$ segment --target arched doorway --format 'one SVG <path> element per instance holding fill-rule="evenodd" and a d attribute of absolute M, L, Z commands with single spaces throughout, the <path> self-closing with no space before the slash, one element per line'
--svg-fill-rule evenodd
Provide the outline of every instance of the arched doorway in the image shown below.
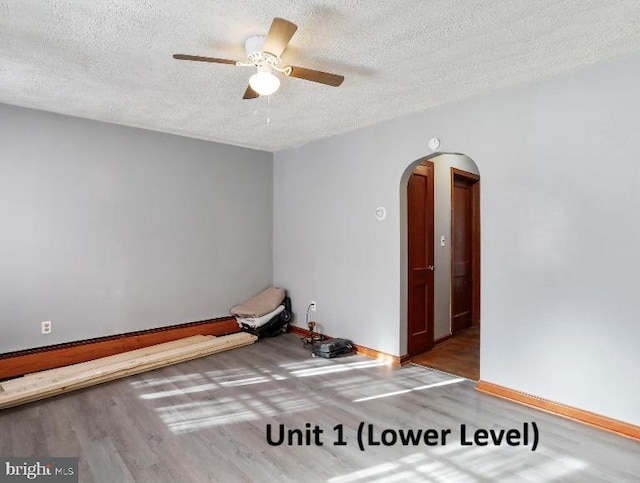
<path fill-rule="evenodd" d="M 480 179 L 478 167 L 471 158 L 460 154 L 439 153 L 412 163 L 403 174 L 401 187 L 403 216 L 405 221 L 401 226 L 404 251 L 402 272 L 404 281 L 403 306 L 406 316 L 406 347 L 412 362 L 431 367 L 475 380 L 479 378 L 480 308 L 480 228 L 479 197 Z"/>

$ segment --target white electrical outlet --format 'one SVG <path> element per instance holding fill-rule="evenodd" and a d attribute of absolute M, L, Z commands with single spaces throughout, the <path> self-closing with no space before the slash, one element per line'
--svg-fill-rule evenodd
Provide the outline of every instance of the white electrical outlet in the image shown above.
<path fill-rule="evenodd" d="M 310 304 L 310 310 L 312 311 L 316 311 L 317 308 L 316 303 L 315 301 L 311 301 Z"/>
<path fill-rule="evenodd" d="M 42 325 L 42 334 L 51 334 L 52 330 L 52 322 L 50 321 L 43 321 L 41 325 Z"/>

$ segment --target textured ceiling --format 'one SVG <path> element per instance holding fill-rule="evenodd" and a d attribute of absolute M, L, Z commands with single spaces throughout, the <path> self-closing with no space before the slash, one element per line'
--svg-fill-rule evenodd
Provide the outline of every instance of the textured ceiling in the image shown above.
<path fill-rule="evenodd" d="M 539 78 L 640 51 L 640 0 L 502 0 L 498 1 L 444 0 L 355 1 L 341 0 L 247 0 L 221 1 L 187 0 L 179 2 L 167 0 L 0 0 L 0 102 L 255 148 L 275 151 L 499 88 Z M 227 65 L 177 61 L 170 56 L 177 53 L 244 59 L 243 41 L 252 34 L 266 34 L 274 15 L 296 22 L 300 27 L 283 56 L 284 62 L 345 75 L 343 86 L 335 88 L 291 78 L 283 79 L 281 89 L 268 99 L 241 100 L 252 69 Z"/>

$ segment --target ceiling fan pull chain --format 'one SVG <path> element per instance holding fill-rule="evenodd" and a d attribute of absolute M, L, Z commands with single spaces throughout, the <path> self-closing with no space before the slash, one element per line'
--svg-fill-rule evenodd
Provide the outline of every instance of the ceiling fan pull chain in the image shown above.
<path fill-rule="evenodd" d="M 267 124 L 271 123 L 270 122 L 270 96 L 266 96 L 267 98 Z"/>

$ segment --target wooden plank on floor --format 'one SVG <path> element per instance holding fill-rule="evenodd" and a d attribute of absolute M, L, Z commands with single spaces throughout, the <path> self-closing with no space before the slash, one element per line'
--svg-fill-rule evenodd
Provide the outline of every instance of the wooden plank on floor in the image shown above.
<path fill-rule="evenodd" d="M 207 350 L 234 344 L 237 338 L 224 337 L 219 339 L 208 339 L 204 341 L 196 342 L 190 344 L 183 347 L 176 347 L 155 353 L 142 355 L 143 356 L 130 359 L 124 358 L 113 363 L 100 366 L 100 360 L 94 361 L 96 363 L 95 367 L 89 367 L 86 371 L 67 373 L 53 373 L 50 377 L 46 377 L 41 379 L 35 378 L 31 378 L 25 381 L 25 384 L 17 387 L 11 391 L 15 393 L 32 390 L 48 384 L 66 381 L 72 381 L 76 378 L 82 379 L 91 375 L 115 372 L 120 368 L 135 367 L 149 363 L 154 363 L 160 361 L 171 361 L 175 357 L 179 358 L 186 354 L 197 353 L 203 350 Z"/>
<path fill-rule="evenodd" d="M 53 369 L 28 374 L 22 377 L 3 382 L 1 386 L 6 390 L 14 390 L 29 384 L 33 383 L 33 380 L 46 379 L 62 375 L 72 374 L 86 371 L 118 362 L 161 352 L 167 350 L 191 345 L 197 342 L 201 342 L 211 340 L 214 336 L 197 335 L 174 341 L 163 343 L 110 356 L 99 358 L 89 361 Z"/>
<path fill-rule="evenodd" d="M 242 337 L 249 334 L 236 334 L 241 337 L 230 336 L 221 338 L 226 340 L 216 340 L 193 344 L 191 347 L 179 348 L 137 359 L 117 363 L 85 373 L 54 377 L 50 380 L 39 380 L 22 388 L 0 395 L 0 409 L 37 400 L 59 394 L 94 385 L 172 364 L 212 354 L 218 352 L 253 343 L 254 339 Z"/>
<path fill-rule="evenodd" d="M 104 357 L 196 335 L 206 335 L 221 336 L 241 331 L 234 317 L 224 317 L 217 319 L 163 327 L 87 340 L 76 341 L 57 345 L 13 352 L 0 355 L 0 379 L 3 379 L 88 361 Z"/>
<path fill-rule="evenodd" d="M 123 360 L 101 367 L 96 367 L 91 370 L 84 372 L 55 375 L 49 378 L 33 379 L 30 383 L 11 391 L 6 390 L 0 394 L 0 409 L 7 408 L 106 382 L 177 363 L 252 344 L 258 339 L 254 336 L 246 333 L 237 333 L 160 352 L 128 360 Z"/>

